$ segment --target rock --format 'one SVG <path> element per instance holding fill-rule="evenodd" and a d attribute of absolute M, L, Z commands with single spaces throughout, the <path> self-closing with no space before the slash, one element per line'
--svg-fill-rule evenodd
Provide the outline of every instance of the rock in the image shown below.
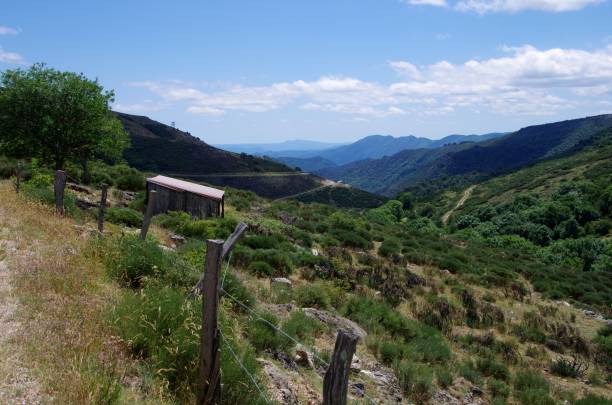
<path fill-rule="evenodd" d="M 298 368 L 296 363 L 290 356 L 283 352 L 276 352 L 272 355 L 274 359 L 279 361 L 285 369 L 293 371 L 297 371 Z"/>
<path fill-rule="evenodd" d="M 306 316 L 320 321 L 338 330 L 343 329 L 359 337 L 362 342 L 367 336 L 367 332 L 354 322 L 346 318 L 330 313 L 326 311 L 313 308 L 304 308 L 303 310 Z"/>
<path fill-rule="evenodd" d="M 83 209 L 88 209 L 98 207 L 98 203 L 97 202 L 93 202 L 88 199 L 83 197 L 80 197 L 76 199 L 76 204 L 78 208 Z"/>
<path fill-rule="evenodd" d="M 170 237 L 170 239 L 174 242 L 178 244 L 181 244 L 185 242 L 186 240 L 187 239 L 183 236 L 176 234 L 171 234 Z"/>
<path fill-rule="evenodd" d="M 353 357 L 350 368 L 351 368 L 351 372 L 352 371 L 358 372 L 361 371 L 362 367 L 361 363 L 361 359 L 355 354 Z"/>
<path fill-rule="evenodd" d="M 365 393 L 365 384 L 360 382 L 356 383 L 351 384 L 351 390 L 354 395 L 358 397 L 363 397 Z"/>
<path fill-rule="evenodd" d="M 278 215 L 278 217 L 284 224 L 289 225 L 293 224 L 295 222 L 296 218 L 295 216 L 285 212 L 280 212 Z"/>
<path fill-rule="evenodd" d="M 295 362 L 300 365 L 313 369 L 315 368 L 313 357 L 313 355 L 302 347 L 297 347 L 296 352 Z"/>
<path fill-rule="evenodd" d="M 133 192 L 126 191 L 122 191 L 121 195 L 124 200 L 131 201 L 135 200 L 135 193 Z"/>
<path fill-rule="evenodd" d="M 319 251 L 317 249 L 313 248 L 311 250 L 311 254 L 314 256 L 319 256 Z"/>
<path fill-rule="evenodd" d="M 163 250 L 166 251 L 170 252 L 175 250 L 171 248 L 162 244 L 157 245 Z"/>
<path fill-rule="evenodd" d="M 279 277 L 275 278 L 271 278 L 273 279 L 271 280 L 272 286 L 281 286 L 290 288 L 292 287 L 292 283 L 291 280 L 288 279 L 283 277 Z"/>
<path fill-rule="evenodd" d="M 291 383 L 286 375 L 282 372 L 271 362 L 264 359 L 256 359 L 262 366 L 264 372 L 267 376 L 269 380 L 269 389 L 268 391 L 274 402 L 290 405 L 299 405 L 297 394 L 292 390 Z"/>
<path fill-rule="evenodd" d="M 447 277 L 451 277 L 452 275 L 452 273 L 448 270 L 444 269 L 440 271 L 441 275 Z"/>
<path fill-rule="evenodd" d="M 433 399 L 433 403 L 437 404 L 446 405 L 461 405 L 462 401 L 452 395 L 447 391 L 443 389 L 442 389 L 435 392 L 432 398 Z"/>
<path fill-rule="evenodd" d="M 79 185 L 74 183 L 67 183 L 66 186 L 69 189 L 78 192 L 86 194 L 91 194 L 91 193 L 90 189 L 84 186 Z"/>

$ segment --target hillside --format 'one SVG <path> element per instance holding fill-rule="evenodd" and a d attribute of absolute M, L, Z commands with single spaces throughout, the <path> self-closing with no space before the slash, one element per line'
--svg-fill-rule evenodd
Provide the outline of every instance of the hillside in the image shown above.
<path fill-rule="evenodd" d="M 37 382 L 43 391 L 66 403 L 86 398 L 113 403 L 193 403 L 197 366 L 201 302 L 188 294 L 204 266 L 205 239 L 226 238 L 239 220 L 250 225 L 246 235 L 237 245 L 224 276 L 220 322 L 223 335 L 221 358 L 224 399 L 229 404 L 253 403 L 258 394 L 248 375 L 234 360 L 232 350 L 261 385 L 266 396 L 283 404 L 321 403 L 322 378 L 338 328 L 348 328 L 361 336 L 350 382 L 349 400 L 360 401 L 364 394 L 383 403 L 482 403 L 553 404 L 568 399 L 572 405 L 603 404 L 612 397 L 609 379 L 609 332 L 598 313 L 581 310 L 609 311 L 612 283 L 601 271 L 581 272 L 570 264 L 556 263 L 518 244 L 492 244 L 450 233 L 396 200 L 370 210 L 346 210 L 322 204 L 306 204 L 291 200 L 269 201 L 246 191 L 227 189 L 226 218 L 194 219 L 185 214 L 173 213 L 157 216 L 146 242 L 131 235 L 140 227 L 137 201 L 124 201 L 125 194 L 113 191 L 103 238 L 90 230 L 94 220 L 93 213 L 72 207 L 65 219 L 52 214 L 52 210 L 31 200 L 53 203 L 50 183 L 37 172 L 23 187 L 23 196 L 16 196 L 7 181 L 0 184 L 0 222 L 8 231 L 3 234 L 2 246 L 10 246 L 9 240 L 21 228 L 19 250 L 5 249 L 12 278 L 22 273 L 14 291 L 28 333 L 24 348 L 16 344 L 8 349 L 27 357 L 29 367 L 51 377 Z M 80 191 L 69 192 L 69 202 L 75 198 L 99 199 L 98 190 Z M 299 346 L 277 331 L 278 327 L 303 344 Z M 88 333 L 76 333 L 85 318 Z M 610 175 L 609 166 L 592 166 Z M 51 301 L 53 310 L 39 311 Z M 72 355 L 65 354 L 68 341 Z M 81 360 L 92 366 L 79 367 Z"/>
<path fill-rule="evenodd" d="M 363 138 L 351 144 L 323 151 L 317 154 L 318 156 L 330 160 L 339 165 L 366 159 L 376 159 L 393 155 L 401 151 L 408 150 L 423 149 L 421 148 L 432 149 L 455 143 L 470 142 L 479 142 L 498 137 L 504 135 L 500 133 L 491 133 L 482 135 L 450 135 L 437 140 L 422 137 L 408 136 L 398 137 L 379 135 L 374 135 Z"/>
<path fill-rule="evenodd" d="M 612 127 L 612 114 L 528 127 L 507 135 L 478 143 L 455 144 L 440 148 L 403 151 L 397 154 L 379 159 L 356 162 L 346 165 L 320 170 L 320 175 L 336 180 L 341 180 L 369 191 L 391 196 L 420 182 L 429 181 L 446 177 L 472 177 L 481 178 L 507 172 L 538 161 L 573 152 L 588 144 L 594 135 L 604 129 Z"/>
<path fill-rule="evenodd" d="M 275 157 L 274 159 L 291 167 L 299 168 L 304 171 L 308 172 L 312 172 L 324 169 L 330 167 L 336 166 L 336 164 L 330 160 L 320 157 L 303 158 L 293 157 L 285 157 L 281 156 L 279 157 Z"/>
<path fill-rule="evenodd" d="M 283 164 L 267 159 L 229 152 L 213 147 L 188 133 L 145 117 L 116 112 L 117 117 L 121 120 L 131 139 L 131 146 L 124 155 L 130 165 L 141 170 L 162 173 L 206 174 L 219 173 L 254 172 L 287 172 L 292 170 Z"/>

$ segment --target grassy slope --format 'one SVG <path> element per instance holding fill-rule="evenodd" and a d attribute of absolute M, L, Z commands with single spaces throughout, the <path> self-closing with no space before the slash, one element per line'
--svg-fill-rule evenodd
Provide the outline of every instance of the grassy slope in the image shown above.
<path fill-rule="evenodd" d="M 492 353 L 490 343 L 473 343 L 475 338 L 493 335 L 496 342 L 507 342 L 520 357 L 506 364 L 512 376 L 528 367 L 543 371 L 552 386 L 551 391 L 556 399 L 582 395 L 586 390 L 610 397 L 606 387 L 588 385 L 581 381 L 553 376 L 544 369 L 558 354 L 540 344 L 528 340 L 518 342 L 512 331 L 534 312 L 547 323 L 557 323 L 577 328 L 579 335 L 590 339 L 601 324 L 572 307 L 552 309 L 555 305 L 530 292 L 519 301 L 507 287 L 475 282 L 475 272 L 448 274 L 444 261 L 434 260 L 449 254 L 461 259 L 460 252 L 482 270 L 504 260 L 505 252 L 489 257 L 494 251 L 479 252 L 480 258 L 470 258 L 478 251 L 455 246 L 455 242 L 433 235 L 426 236 L 413 231 L 406 235 L 400 227 L 380 228 L 373 226 L 372 234 L 402 239 L 406 261 L 377 256 L 378 242 L 367 248 L 340 248 L 326 245 L 326 233 L 313 232 L 314 245 L 332 264 L 332 269 L 343 270 L 330 279 L 313 282 L 308 267 L 301 267 L 290 275 L 295 287 L 288 299 L 305 306 L 300 292 L 316 287 L 328 291 L 344 291 L 341 299 L 332 299 L 327 307 L 328 311 L 346 313 L 342 307 L 347 300 L 361 296 L 378 297 L 376 290 L 384 289 L 382 283 L 369 285 L 360 278 L 351 281 L 353 272 L 367 274 L 375 270 L 366 264 L 368 256 L 378 267 L 409 271 L 426 280 L 426 284 L 409 286 L 397 311 L 420 328 L 440 309 L 433 304 L 435 296 L 449 301 L 451 329 L 444 332 L 444 340 L 452 351 L 452 358 L 442 366 L 438 362 L 418 361 L 415 366 L 409 358 L 407 366 L 416 367 L 403 378 L 427 378 L 427 369 L 435 373 L 431 384 L 441 386 L 441 369 L 449 370 L 454 378 L 451 390 L 459 392 L 467 387 L 460 376 L 470 376 L 485 392 L 485 397 L 491 398 L 492 378 L 466 368 L 467 361 L 481 361 Z M 120 403 L 161 402 L 164 397 L 155 390 L 161 383 L 148 381 L 138 361 L 125 357 L 122 347 L 104 321 L 105 308 L 119 296 L 116 283 L 109 281 L 100 269 L 99 259 L 87 249 L 87 242 L 74 227 L 73 220 L 55 217 L 50 209 L 15 198 L 5 182 L 0 197 L 1 206 L 20 213 L 12 229 L 22 228 L 27 243 L 37 243 L 35 266 L 29 261 L 19 267 L 24 272 L 18 283 L 18 294 L 32 323 L 28 325 L 33 332 L 25 341 L 28 353 L 46 389 L 56 397 L 58 403 L 84 403 L 105 394 L 100 388 L 119 387 Z M 277 203 L 268 208 L 266 201 L 231 189 L 228 195 L 228 215 L 252 224 L 250 235 L 269 234 L 297 238 L 296 227 L 284 224 L 276 214 L 287 212 L 313 225 L 324 222 L 338 210 L 315 205 L 300 205 L 293 202 Z M 271 288 L 268 277 L 254 275 L 235 254 L 233 272 L 257 298 L 259 312 L 282 310 L 285 299 L 280 299 Z M 504 312 L 504 320 L 488 326 L 468 326 L 465 322 L 465 310 L 461 303 L 461 291 L 468 285 L 478 305 L 490 305 Z M 311 370 L 302 367 L 287 375 L 297 389 L 301 402 L 316 399 L 321 389 L 321 379 Z M 377 326 L 369 323 L 362 324 L 372 336 L 358 348 L 359 357 L 366 362 L 376 362 L 383 353 L 380 343 L 389 341 L 389 336 Z M 248 318 L 224 301 L 224 312 L 237 322 L 233 330 L 240 334 Z M 311 344 L 321 351 L 329 350 L 333 344 L 334 332 L 330 330 L 318 335 Z M 359 376 L 372 396 L 383 395 L 369 379 Z M 172 242 L 164 231 L 156 230 L 156 238 L 168 246 Z M 243 202 L 248 199 L 254 200 L 253 205 L 236 210 L 232 201 Z M 261 356 L 282 370 L 281 363 L 262 351 Z M 282 248 L 303 251 L 300 242 L 296 241 Z M 126 381 L 144 381 L 144 388 L 138 389 L 139 384 L 125 385 Z M 513 377 L 505 385 L 512 392 Z M 201 264 L 201 250 L 194 249 L 198 256 Z M 360 218 L 355 212 L 347 211 L 349 215 Z M 34 272 L 24 271 L 32 268 L 40 269 Z M 204 221 L 212 225 L 216 220 Z M 480 367 L 488 371 L 484 362 Z M 416 377 L 411 374 L 419 369 Z"/>

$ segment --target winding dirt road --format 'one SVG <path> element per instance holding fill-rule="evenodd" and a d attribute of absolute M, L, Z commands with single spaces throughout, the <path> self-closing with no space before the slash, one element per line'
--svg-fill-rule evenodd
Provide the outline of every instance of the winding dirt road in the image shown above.
<path fill-rule="evenodd" d="M 472 185 L 464 191 L 463 195 L 457 203 L 454 208 L 453 208 L 445 213 L 442 217 L 442 223 L 446 226 L 450 217 L 454 212 L 456 210 L 463 206 L 464 204 L 471 195 L 476 186 Z"/>

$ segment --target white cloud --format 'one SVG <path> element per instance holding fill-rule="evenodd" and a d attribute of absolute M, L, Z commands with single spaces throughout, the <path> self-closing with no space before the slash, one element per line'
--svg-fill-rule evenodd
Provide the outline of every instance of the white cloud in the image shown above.
<path fill-rule="evenodd" d="M 564 12 L 580 10 L 588 6 L 604 2 L 605 0 L 458 0 L 451 4 L 445 0 L 405 0 L 404 2 L 411 5 L 428 5 L 442 7 L 451 5 L 456 10 L 483 14 L 491 12 L 508 12 L 513 13 L 530 10 L 553 12 Z"/>
<path fill-rule="evenodd" d="M 399 74 L 400 80 L 387 84 L 364 81 L 354 78 L 339 76 L 325 76 L 313 81 L 300 80 L 275 83 L 265 86 L 232 85 L 212 91 L 204 90 L 178 82 L 139 82 L 132 85 L 145 88 L 158 95 L 166 103 L 185 103 L 187 111 L 196 114 L 220 115 L 230 111 L 261 113 L 288 107 L 298 107 L 303 110 L 327 112 L 374 118 L 405 114 L 424 115 L 449 114 L 466 108 L 472 111 L 488 111 L 503 114 L 549 114 L 592 101 L 593 97 L 612 97 L 612 45 L 602 49 L 593 51 L 559 48 L 540 50 L 531 46 L 505 47 L 501 56 L 482 60 L 468 60 L 459 64 L 441 61 L 428 65 L 418 66 L 408 61 L 391 61 L 387 64 Z"/>
<path fill-rule="evenodd" d="M 513 13 L 528 10 L 534 10 L 556 12 L 563 12 L 579 10 L 593 4 L 601 3 L 603 0 L 461 0 L 456 5 L 457 9 L 463 11 L 474 11 L 481 14 L 491 12 L 509 12 Z"/>
<path fill-rule="evenodd" d="M 0 63 L 17 64 L 25 64 L 25 60 L 21 55 L 17 53 L 4 51 L 0 46 Z"/>
<path fill-rule="evenodd" d="M 18 30 L 10 27 L 0 25 L 0 35 L 16 35 L 20 32 Z"/>
<path fill-rule="evenodd" d="M 428 5 L 432 6 L 443 7 L 447 6 L 447 1 L 445 0 L 406 0 L 403 2 L 405 2 L 412 5 Z"/>

